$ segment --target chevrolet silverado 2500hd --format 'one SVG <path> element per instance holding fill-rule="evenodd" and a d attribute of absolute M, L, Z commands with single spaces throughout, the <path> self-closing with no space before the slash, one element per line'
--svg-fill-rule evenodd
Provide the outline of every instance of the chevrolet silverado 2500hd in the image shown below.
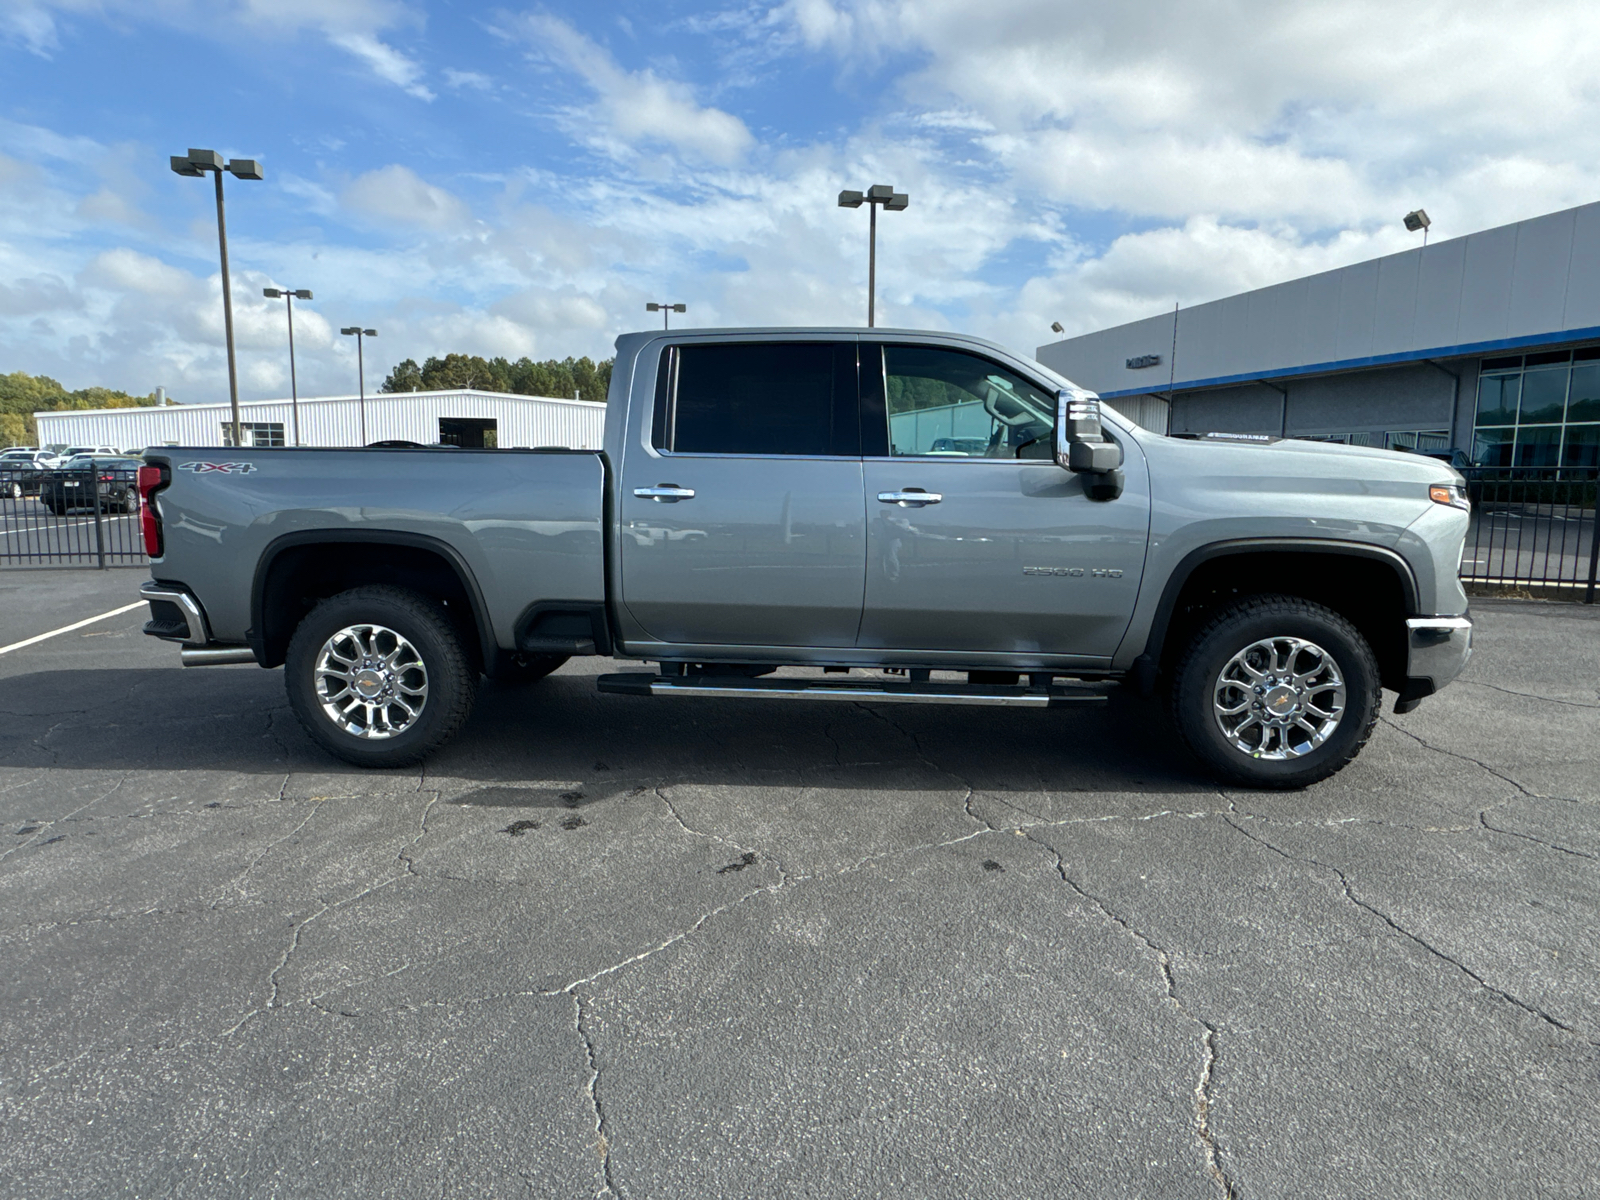
<path fill-rule="evenodd" d="M 290 704 L 313 738 L 338 757 L 376 767 L 416 761 L 443 744 L 468 717 L 480 677 L 535 680 L 576 654 L 655 661 L 657 671 L 598 676 L 599 690 L 652 696 L 1049 706 L 1099 703 L 1118 681 L 1166 693 L 1181 737 L 1215 774 L 1250 786 L 1300 786 L 1338 771 L 1367 741 L 1386 687 L 1402 713 L 1457 676 L 1470 654 L 1471 624 L 1458 572 L 1469 507 L 1458 473 L 1427 456 L 1282 440 L 1176 439 L 1141 429 L 1039 364 L 974 338 L 916 331 L 779 329 L 637 333 L 619 337 L 602 450 L 162 449 L 148 452 L 140 483 L 151 568 L 149 634 L 181 643 L 184 663 L 245 662 L 283 668 Z"/>

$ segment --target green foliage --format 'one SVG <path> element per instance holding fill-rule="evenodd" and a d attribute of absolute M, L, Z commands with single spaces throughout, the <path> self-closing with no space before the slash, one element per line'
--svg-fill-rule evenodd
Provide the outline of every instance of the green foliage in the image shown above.
<path fill-rule="evenodd" d="M 0 374 L 0 440 L 7 445 L 37 445 L 37 429 L 32 413 L 43 411 L 86 410 L 156 405 L 156 395 L 136 396 L 121 391 L 95 386 L 69 392 L 56 380 L 47 376 L 33 376 L 20 371 L 9 374 Z"/>
<path fill-rule="evenodd" d="M 442 358 L 429 356 L 420 367 L 413 359 L 406 359 L 393 369 L 379 390 L 386 393 L 429 390 L 474 389 L 522 395 L 568 398 L 575 395 L 584 400 L 605 402 L 614 362 L 609 359 L 596 363 L 586 357 L 536 362 L 526 357 L 513 362 L 501 356 L 493 359 L 450 353 Z"/>

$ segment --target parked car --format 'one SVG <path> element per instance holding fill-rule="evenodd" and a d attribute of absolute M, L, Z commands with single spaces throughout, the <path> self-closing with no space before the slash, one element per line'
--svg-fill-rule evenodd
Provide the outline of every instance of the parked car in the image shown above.
<path fill-rule="evenodd" d="M 41 479 L 44 473 L 61 460 L 51 451 L 31 448 L 13 448 L 0 453 L 0 494 L 21 500 L 25 495 L 38 494 Z"/>
<path fill-rule="evenodd" d="M 122 456 L 82 454 L 69 459 L 44 473 L 39 486 L 40 502 L 57 515 L 75 509 L 94 509 L 97 495 L 101 512 L 119 511 L 130 514 L 139 511 L 140 498 L 137 480 L 141 460 Z"/>
<path fill-rule="evenodd" d="M 107 446 L 77 446 L 64 449 L 59 456 L 64 460 L 84 454 L 99 455 L 113 457 L 123 457 L 123 452 L 119 449 Z"/>
<path fill-rule="evenodd" d="M 313 739 L 330 752 L 365 767 L 416 762 L 441 746 L 466 720 L 484 673 L 503 680 L 536 680 L 575 654 L 654 660 L 659 670 L 599 675 L 598 690 L 637 697 L 1044 707 L 1098 705 L 1119 682 L 1146 696 L 1164 690 L 1181 738 L 1216 777 L 1251 787 L 1299 787 L 1339 771 L 1368 741 L 1386 688 L 1404 713 L 1458 676 L 1469 656 L 1472 626 L 1457 569 L 1470 516 L 1459 473 L 1425 456 L 1288 439 L 1180 441 L 1140 428 L 1034 360 L 977 339 L 944 333 L 842 329 L 638 332 L 618 338 L 602 451 L 152 448 L 142 471 L 151 635 L 182 643 L 181 662 L 282 664 L 290 705 Z M 1166 722 L 1149 713 L 1137 725 L 1160 739 Z M 1030 724 L 1017 737 L 1055 736 Z"/>

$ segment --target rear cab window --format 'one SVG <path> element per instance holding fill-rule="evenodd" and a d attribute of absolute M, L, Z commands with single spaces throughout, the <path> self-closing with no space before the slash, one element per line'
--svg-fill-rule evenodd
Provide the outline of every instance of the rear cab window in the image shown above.
<path fill-rule="evenodd" d="M 656 450 L 677 455 L 789 456 L 860 456 L 860 436 L 857 409 L 857 348 L 853 342 L 795 341 L 678 344 L 664 348 L 658 374 L 651 440 Z"/>

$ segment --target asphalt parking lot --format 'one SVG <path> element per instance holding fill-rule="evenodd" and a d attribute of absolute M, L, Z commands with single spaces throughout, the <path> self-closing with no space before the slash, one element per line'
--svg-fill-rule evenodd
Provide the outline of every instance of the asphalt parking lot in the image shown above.
<path fill-rule="evenodd" d="M 1491 600 L 1477 604 L 1477 651 L 1464 680 L 1403 718 L 1386 714 L 1364 756 L 1333 780 L 1297 794 L 1219 791 L 1175 748 L 1155 710 L 1131 700 L 1084 713 L 599 697 L 589 677 L 613 665 L 582 660 L 523 690 L 487 683 L 465 734 L 421 771 L 362 773 L 324 758 L 294 724 L 277 670 L 178 668 L 173 649 L 140 636 L 138 610 L 0 656 L 0 1195 L 173 1196 L 1100 1197 L 1595 1196 L 1600 1155 L 1600 610 Z M 0 646 L 130 602 L 143 572 L 0 571 Z"/>

